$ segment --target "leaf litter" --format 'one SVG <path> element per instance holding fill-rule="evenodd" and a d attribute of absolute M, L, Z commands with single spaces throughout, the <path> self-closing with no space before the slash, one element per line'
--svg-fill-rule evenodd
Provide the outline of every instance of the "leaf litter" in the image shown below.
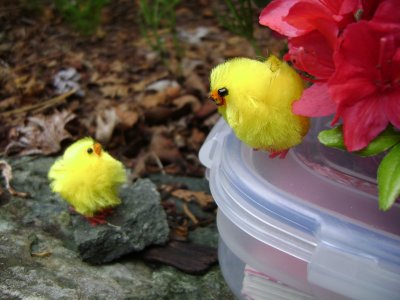
<path fill-rule="evenodd" d="M 42 115 L 32 116 L 27 118 L 27 124 L 21 125 L 14 128 L 10 133 L 10 141 L 5 150 L 6 155 L 17 152 L 19 156 L 37 154 L 48 155 L 58 153 L 61 149 L 61 142 L 72 137 L 72 136 L 65 128 L 66 124 L 75 118 L 77 116 L 65 110 L 60 112 L 56 111 L 51 115 L 47 116 Z"/>
<path fill-rule="evenodd" d="M 204 168 L 198 160 L 198 152 L 208 133 L 219 118 L 216 107 L 208 99 L 209 73 L 213 66 L 235 56 L 255 57 L 255 52 L 247 41 L 234 35 L 221 27 L 216 20 L 209 0 L 202 0 L 198 2 L 182 1 L 177 10 L 177 29 L 183 54 L 180 61 L 171 53 L 167 54 L 168 68 L 139 34 L 136 1 L 116 0 L 109 3 L 102 17 L 102 23 L 94 36 L 86 37 L 78 34 L 62 21 L 53 6 L 47 6 L 40 15 L 26 15 L 18 2 L 7 4 L 14 7 L 12 15 L 0 14 L 0 23 L 4 24 L 0 31 L 0 152 L 9 155 L 58 155 L 65 149 L 66 141 L 73 141 L 88 135 L 94 136 L 131 171 L 131 180 L 154 173 L 187 176 L 204 177 Z M 162 201 L 170 226 L 172 240 L 188 242 L 189 231 L 199 226 L 205 226 L 215 221 L 215 204 L 210 194 L 189 190 L 183 186 L 162 187 Z M 0 162 L 0 166 L 10 188 L 11 169 Z M 282 48 L 281 43 L 264 43 L 266 48 L 278 53 Z M 264 29 L 261 34 L 257 33 L 260 41 L 267 41 L 270 33 Z M 162 35 L 167 31 L 160 31 L 168 49 L 172 49 L 172 41 Z"/>

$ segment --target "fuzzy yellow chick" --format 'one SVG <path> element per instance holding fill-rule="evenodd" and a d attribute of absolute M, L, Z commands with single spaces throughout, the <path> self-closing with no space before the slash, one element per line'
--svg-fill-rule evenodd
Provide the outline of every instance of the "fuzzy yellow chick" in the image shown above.
<path fill-rule="evenodd" d="M 111 209 L 121 203 L 118 193 L 119 186 L 128 180 L 122 163 L 112 157 L 103 149 L 101 145 L 88 136 L 77 141 L 67 148 L 63 156 L 56 161 L 49 170 L 48 177 L 51 182 L 51 188 L 53 192 L 58 193 L 71 205 L 76 212 L 86 217 L 89 221 L 93 225 L 106 223 L 105 218 L 109 213 Z"/>
<path fill-rule="evenodd" d="M 218 106 L 218 111 L 230 126 L 238 138 L 246 144 L 256 149 L 265 150 L 271 153 L 270 157 L 279 156 L 283 159 L 290 148 L 300 143 L 308 131 L 309 127 L 309 118 L 292 114 L 292 103 L 301 97 L 304 87 L 304 83 L 298 74 L 286 63 L 271 55 L 265 62 L 246 58 L 234 58 L 215 67 L 212 71 L 210 77 L 210 97 Z"/>

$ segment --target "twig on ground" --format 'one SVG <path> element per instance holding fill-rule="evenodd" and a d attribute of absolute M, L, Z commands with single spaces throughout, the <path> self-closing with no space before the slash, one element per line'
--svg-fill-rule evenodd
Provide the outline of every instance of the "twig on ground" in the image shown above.
<path fill-rule="evenodd" d="M 185 202 L 183 205 L 183 210 L 185 214 L 194 224 L 198 224 L 199 222 L 197 218 L 196 218 L 190 210 L 187 204 Z"/>
<path fill-rule="evenodd" d="M 27 112 L 37 113 L 49 108 L 57 105 L 65 101 L 69 96 L 73 95 L 76 91 L 77 90 L 72 90 L 66 93 L 38 103 L 24 106 L 10 111 L 7 111 L 0 113 L 0 116 L 7 117 Z"/>

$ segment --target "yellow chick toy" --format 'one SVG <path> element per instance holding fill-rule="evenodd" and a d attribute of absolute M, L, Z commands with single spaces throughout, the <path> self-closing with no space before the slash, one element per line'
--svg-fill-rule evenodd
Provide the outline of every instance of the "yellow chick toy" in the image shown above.
<path fill-rule="evenodd" d="M 60 194 L 73 208 L 78 213 L 87 218 L 92 225 L 108 223 L 104 219 L 109 215 L 113 208 L 121 203 L 118 193 L 118 187 L 127 180 L 126 173 L 121 162 L 115 159 L 106 152 L 99 143 L 95 142 L 92 138 L 87 137 L 77 141 L 67 148 L 63 156 L 56 161 L 49 170 L 48 177 L 51 182 L 51 187 L 52 191 Z"/>
<path fill-rule="evenodd" d="M 256 149 L 269 151 L 271 159 L 277 156 L 284 158 L 290 148 L 300 143 L 308 131 L 309 127 L 309 118 L 292 114 L 292 103 L 300 97 L 304 88 L 304 83 L 298 74 L 286 63 L 272 55 L 264 62 L 246 58 L 234 58 L 215 67 L 212 71 L 210 77 L 210 99 L 218 105 L 218 111 L 230 126 L 238 138 L 246 144 Z"/>

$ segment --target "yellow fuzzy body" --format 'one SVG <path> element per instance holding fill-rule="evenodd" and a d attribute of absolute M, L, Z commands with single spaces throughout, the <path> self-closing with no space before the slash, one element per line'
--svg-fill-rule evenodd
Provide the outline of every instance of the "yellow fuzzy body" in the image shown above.
<path fill-rule="evenodd" d="M 300 143 L 309 129 L 309 118 L 292 114 L 292 103 L 300 98 L 304 88 L 304 84 L 301 78 L 291 67 L 274 56 L 270 56 L 265 62 L 244 58 L 236 58 L 216 66 L 212 71 L 210 77 L 210 87 L 212 92 L 225 87 L 230 92 L 224 98 L 224 104 L 217 109 L 233 130 L 239 139 L 253 148 L 276 152 L 288 149 Z"/>
<path fill-rule="evenodd" d="M 48 177 L 51 182 L 51 187 L 52 191 L 58 193 L 79 213 L 87 217 L 91 217 L 103 209 L 113 207 L 121 203 L 118 193 L 118 187 L 126 181 L 126 173 L 122 163 L 110 156 L 106 151 L 102 150 L 100 155 L 93 153 L 88 153 L 89 148 L 93 148 L 95 141 L 91 138 L 84 138 L 76 142 L 66 149 L 64 155 L 55 162 L 49 171 Z"/>

